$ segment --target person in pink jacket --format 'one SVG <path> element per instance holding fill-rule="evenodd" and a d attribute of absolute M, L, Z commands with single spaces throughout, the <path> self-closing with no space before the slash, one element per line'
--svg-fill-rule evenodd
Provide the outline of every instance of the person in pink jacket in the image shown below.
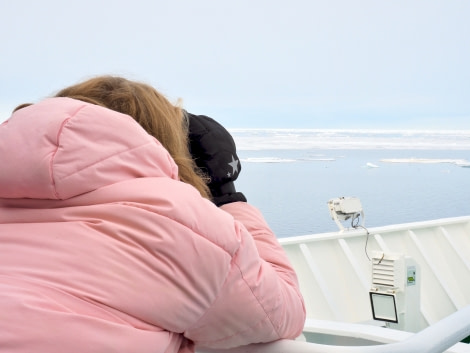
<path fill-rule="evenodd" d="M 220 349 L 296 337 L 301 333 L 305 318 L 305 310 L 296 275 L 285 254 L 259 211 L 243 200 L 243 195 L 223 186 L 226 180 L 211 177 L 212 157 L 201 153 L 206 143 L 196 127 L 188 140 L 188 128 L 194 120 L 148 85 L 116 77 L 101 76 L 62 90 L 55 96 L 17 110 L 0 127 L 0 352 L 17 353 L 105 353 L 120 352 L 149 353 L 194 352 L 197 347 Z M 239 166 L 238 161 L 230 160 L 232 173 Z M 212 199 L 211 188 L 217 195 Z"/>

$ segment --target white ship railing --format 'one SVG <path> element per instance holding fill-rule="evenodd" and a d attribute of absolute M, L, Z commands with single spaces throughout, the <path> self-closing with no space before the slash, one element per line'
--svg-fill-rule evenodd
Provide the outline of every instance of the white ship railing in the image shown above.
<path fill-rule="evenodd" d="M 225 350 L 203 350 L 197 352 L 206 353 L 224 352 L 229 353 L 350 353 L 356 352 L 367 353 L 400 353 L 404 352 L 411 353 L 438 353 L 447 352 L 457 353 L 470 352 L 470 345 L 459 342 L 470 334 L 470 306 L 468 306 L 415 334 L 378 327 L 359 324 L 343 324 L 335 322 L 324 322 L 318 321 L 310 324 L 314 326 L 315 331 L 337 336 L 367 339 L 372 342 L 379 340 L 388 340 L 392 343 L 365 345 L 350 345 L 336 346 L 300 341 L 282 340 L 264 344 L 256 344 Z M 307 320 L 306 329 L 310 325 Z M 398 339 L 403 339 L 397 342 L 392 342 Z"/>
<path fill-rule="evenodd" d="M 339 232 L 309 235 L 280 239 L 281 244 L 287 253 L 299 277 L 301 290 L 305 299 L 308 318 L 341 322 L 358 323 L 369 321 L 373 318 L 368 294 L 371 287 L 371 263 L 366 254 L 366 240 L 369 257 L 374 251 L 400 253 L 411 257 L 420 265 L 421 275 L 421 300 L 417 331 L 429 326 L 460 309 L 470 304 L 470 216 L 380 227 Z"/>

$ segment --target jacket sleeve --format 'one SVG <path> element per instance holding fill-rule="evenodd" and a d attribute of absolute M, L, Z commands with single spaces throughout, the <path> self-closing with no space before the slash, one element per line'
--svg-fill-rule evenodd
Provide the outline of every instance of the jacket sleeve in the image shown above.
<path fill-rule="evenodd" d="M 254 343 L 267 342 L 285 338 L 294 338 L 301 334 L 305 319 L 305 309 L 303 299 L 300 293 L 296 275 L 285 253 L 259 211 L 254 207 L 244 202 L 237 202 L 222 206 L 223 210 L 232 215 L 234 219 L 233 226 L 240 243 L 239 247 L 233 257 L 230 266 L 226 279 L 214 302 L 197 323 L 185 332 L 185 336 L 195 342 L 197 346 L 212 348 L 229 348 Z"/>

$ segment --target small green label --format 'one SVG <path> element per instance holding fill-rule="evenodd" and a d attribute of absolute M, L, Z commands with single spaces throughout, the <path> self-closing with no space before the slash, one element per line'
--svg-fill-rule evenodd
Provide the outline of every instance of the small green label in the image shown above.
<path fill-rule="evenodd" d="M 407 268 L 407 286 L 415 285 L 416 283 L 416 267 L 414 266 L 410 266 L 408 267 Z"/>

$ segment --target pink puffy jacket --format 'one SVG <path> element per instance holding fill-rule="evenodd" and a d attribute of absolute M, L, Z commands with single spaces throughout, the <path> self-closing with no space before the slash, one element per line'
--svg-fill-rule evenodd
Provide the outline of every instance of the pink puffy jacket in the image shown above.
<path fill-rule="evenodd" d="M 16 353 L 131 352 L 136 353 L 191 352 L 198 346 L 222 348 L 295 337 L 301 332 L 306 315 L 296 276 L 283 251 L 257 209 L 246 203 L 231 203 L 220 209 L 202 197 L 193 187 L 178 180 L 177 165 L 159 142 L 145 132 L 131 117 L 97 106 L 66 98 L 51 98 L 16 112 L 0 128 L 0 352 Z"/>

